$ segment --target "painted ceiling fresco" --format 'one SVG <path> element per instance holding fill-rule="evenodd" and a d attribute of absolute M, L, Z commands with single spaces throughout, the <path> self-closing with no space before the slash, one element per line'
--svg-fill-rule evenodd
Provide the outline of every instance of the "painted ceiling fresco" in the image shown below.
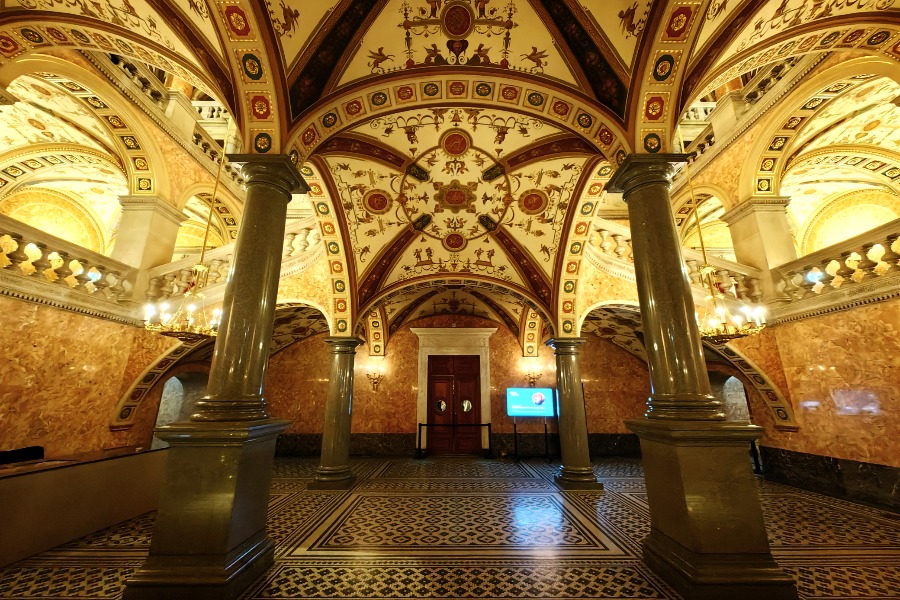
<path fill-rule="evenodd" d="M 649 18 L 652 0 L 579 0 L 581 5 L 595 30 L 611 44 L 623 66 L 630 69 L 634 63 L 639 40 L 643 34 Z M 612 26 L 603 27 L 603 23 L 612 24 L 618 24 L 618 27 Z"/>
<path fill-rule="evenodd" d="M 448 65 L 497 66 L 547 76 L 574 86 L 578 85 L 565 60 L 561 55 L 551 36 L 527 0 L 425 0 L 391 0 L 366 32 L 358 52 L 340 77 L 339 86 L 367 76 L 413 67 L 439 67 Z"/>
<path fill-rule="evenodd" d="M 575 331 L 577 298 L 585 288 L 579 261 L 600 217 L 627 225 L 627 206 L 604 188 L 617 165 L 631 152 L 668 152 L 689 75 L 699 85 L 731 78 L 792 54 L 841 48 L 870 48 L 900 56 L 900 32 L 869 25 L 862 34 L 837 19 L 898 11 L 893 3 L 881 1 L 791 0 L 754 3 L 633 0 L 262 0 L 17 0 L 0 4 L 0 67 L 45 53 L 104 81 L 103 90 L 123 73 L 106 76 L 90 62 L 113 54 L 162 69 L 159 82 L 195 96 L 214 95 L 236 119 L 247 152 L 291 155 L 311 189 L 288 206 L 289 214 L 314 211 L 320 227 L 310 230 L 325 249 L 315 295 L 326 319 L 299 305 L 280 315 L 284 343 L 332 326 L 338 334 L 352 334 L 363 321 L 387 336 L 403 324 L 424 316 L 452 314 L 483 315 L 519 333 L 525 354 L 551 326 L 563 333 Z M 150 164 L 168 133 L 150 127 L 154 119 L 167 128 L 164 99 L 149 100 L 139 84 L 114 100 L 95 94 L 90 85 L 52 74 L 49 69 L 15 79 L 5 90 L 20 103 L 0 107 L 0 212 L 7 197 L 42 196 L 30 209 L 16 203 L 17 214 L 35 216 L 40 202 L 62 214 L 74 206 L 83 208 L 84 239 L 103 246 L 115 238 L 121 194 L 159 194 L 151 177 L 156 170 L 194 177 L 211 163 L 191 145 L 197 165 L 165 155 L 166 164 Z M 886 218 L 900 178 L 900 110 L 891 102 L 900 95 L 900 85 L 874 75 L 844 73 L 803 99 L 790 99 L 798 108 L 754 162 L 760 193 L 791 195 L 790 216 L 798 231 L 811 222 L 821 222 L 817 233 L 804 234 L 812 247 L 836 235 L 825 223 L 845 205 L 866 206 L 870 218 Z M 190 198 L 165 198 L 189 216 L 177 243 L 187 252 L 201 243 L 211 189 Z M 585 331 L 611 336 L 636 327 L 634 307 L 612 306 L 587 321 Z M 240 223 L 240 203 L 213 203 L 213 246 L 234 240 Z M 725 244 L 727 231 L 718 219 L 723 207 L 710 201 L 700 209 L 708 244 Z M 676 204 L 675 218 L 690 245 L 695 237 L 688 204 Z M 115 110 L 130 96 L 135 112 Z M 698 49 L 714 47 L 707 64 Z M 811 42 L 787 39 L 800 30 Z M 53 185 L 61 195 L 42 194 Z M 778 48 L 758 48 L 777 39 Z"/>
<path fill-rule="evenodd" d="M 550 150 L 545 149 L 527 161 L 519 158 L 524 147 L 543 147 L 542 140 L 559 138 L 560 130 L 542 121 L 501 110 L 434 108 L 421 111 L 409 111 L 373 120 L 351 131 L 355 136 L 345 144 L 335 143 L 324 152 L 344 216 L 361 286 L 377 277 L 379 290 L 430 275 L 469 275 L 499 280 L 541 297 L 553 275 L 554 259 L 562 239 L 562 225 L 581 177 L 584 149 L 577 146 L 568 152 L 563 144 L 553 156 L 540 156 Z M 372 151 L 381 147 L 389 165 L 360 154 Z"/>

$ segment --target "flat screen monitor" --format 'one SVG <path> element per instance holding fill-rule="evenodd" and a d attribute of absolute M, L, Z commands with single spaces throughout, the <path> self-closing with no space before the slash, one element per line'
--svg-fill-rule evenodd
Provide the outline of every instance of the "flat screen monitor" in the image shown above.
<path fill-rule="evenodd" d="M 513 417 L 554 417 L 554 392 L 552 388 L 507 388 L 507 415 Z"/>

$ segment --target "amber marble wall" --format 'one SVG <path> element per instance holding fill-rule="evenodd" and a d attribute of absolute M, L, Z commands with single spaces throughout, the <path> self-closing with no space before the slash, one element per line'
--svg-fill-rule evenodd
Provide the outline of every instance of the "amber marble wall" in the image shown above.
<path fill-rule="evenodd" d="M 646 363 L 613 343 L 595 336 L 590 336 L 581 353 L 581 369 L 584 386 L 586 410 L 589 433 L 629 433 L 623 422 L 627 419 L 640 418 L 646 410 L 646 402 L 650 392 L 649 373 Z"/>
<path fill-rule="evenodd" d="M 111 449 L 123 446 L 149 446 L 156 407 L 149 403 L 141 408 L 136 425 L 127 431 L 115 432 L 109 430 L 111 416 L 121 396 L 144 369 L 176 341 L 137 328 L 0 296 L 0 345 L 4 350 L 0 363 L 0 451 L 32 445 L 44 446 L 46 457 L 59 457 Z"/>
<path fill-rule="evenodd" d="M 764 444 L 772 447 L 857 461 L 900 467 L 900 440 L 895 433 L 900 430 L 900 299 L 768 328 L 762 334 L 735 342 L 740 350 L 766 372 L 790 400 L 800 427 L 798 432 L 783 432 L 768 426 Z"/>
<path fill-rule="evenodd" d="M 512 433 L 513 422 L 505 413 L 505 390 L 509 387 L 522 387 L 528 385 L 523 375 L 530 369 L 543 373 L 538 386 L 555 387 L 555 359 L 552 348 L 541 346 L 538 358 L 523 358 L 515 336 L 503 326 L 483 318 L 464 316 L 440 316 L 421 319 L 404 326 L 389 339 L 385 357 L 369 357 L 366 345 L 359 346 L 355 359 L 355 377 L 352 428 L 353 433 L 414 433 L 416 429 L 416 404 L 418 389 L 418 338 L 409 328 L 448 327 L 473 328 L 492 327 L 498 330 L 490 339 L 490 394 L 492 427 L 495 433 Z M 272 415 L 292 421 L 287 433 L 318 433 L 322 431 L 331 357 L 324 335 L 317 335 L 293 345 L 273 356 L 269 364 L 265 392 Z M 647 370 L 641 361 L 613 344 L 597 338 L 593 338 L 583 347 L 582 370 L 585 387 L 589 431 L 593 433 L 627 433 L 622 420 L 642 415 L 649 390 Z M 543 433 L 543 422 L 538 419 L 518 419 L 519 431 L 525 433 Z M 381 366 L 385 374 L 377 392 L 373 391 L 366 374 Z"/>

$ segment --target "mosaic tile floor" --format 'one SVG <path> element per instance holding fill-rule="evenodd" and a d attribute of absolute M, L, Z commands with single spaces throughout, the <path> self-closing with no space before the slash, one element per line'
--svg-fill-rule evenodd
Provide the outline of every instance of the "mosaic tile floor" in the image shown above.
<path fill-rule="evenodd" d="M 595 470 L 606 490 L 560 492 L 552 482 L 555 466 L 541 461 L 519 463 L 472 459 L 410 460 L 359 459 L 352 464 L 358 480 L 352 491 L 314 491 L 305 489 L 317 463 L 303 458 L 277 461 L 269 508 L 269 533 L 276 543 L 276 564 L 247 593 L 244 600 L 304 598 L 606 598 L 675 599 L 679 597 L 641 562 L 639 543 L 649 530 L 647 499 L 639 460 L 614 459 L 595 462 Z M 864 598 L 900 599 L 900 515 L 762 481 L 760 486 L 770 541 L 778 563 L 796 579 L 802 599 Z M 125 580 L 146 556 L 153 522 L 152 514 L 133 519 L 0 570 L 0 599 L 118 598 Z"/>

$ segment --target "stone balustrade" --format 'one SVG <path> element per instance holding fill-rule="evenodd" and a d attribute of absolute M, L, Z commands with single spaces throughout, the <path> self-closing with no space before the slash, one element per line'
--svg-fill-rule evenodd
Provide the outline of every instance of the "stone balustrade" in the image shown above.
<path fill-rule="evenodd" d="M 5 273 L 27 278 L 31 281 L 52 284 L 99 299 L 117 304 L 129 299 L 132 286 L 129 279 L 136 270 L 130 266 L 51 235 L 4 215 L 0 215 L 0 263 Z"/>
<path fill-rule="evenodd" d="M 305 263 L 317 257 L 322 248 L 320 233 L 314 217 L 309 217 L 288 223 L 284 238 L 282 260 L 282 275 L 299 270 L 297 263 Z M 149 280 L 145 300 L 154 303 L 179 297 L 191 287 L 192 268 L 197 264 L 197 257 L 191 257 L 156 267 L 147 271 Z M 207 267 L 207 281 L 204 287 L 204 293 L 210 300 L 224 292 L 224 285 L 232 267 L 234 243 L 205 252 L 203 264 Z"/>
<path fill-rule="evenodd" d="M 883 280 L 889 285 L 895 284 L 893 275 L 899 272 L 900 245 L 897 241 L 900 236 L 900 218 L 874 229 L 772 269 L 784 283 L 778 301 L 785 303 L 796 303 L 841 292 L 845 295 L 854 289 L 871 289 L 871 284 Z"/>
<path fill-rule="evenodd" d="M 758 303 L 762 300 L 760 282 L 761 272 L 757 269 L 716 257 L 708 257 L 709 266 L 714 269 L 713 278 L 715 284 L 720 289 L 744 301 Z M 633 255 L 629 228 L 613 223 L 600 220 L 595 225 L 595 229 L 589 239 L 589 245 L 599 256 L 633 264 Z M 682 252 L 689 279 L 693 287 L 698 290 L 707 291 L 702 281 L 703 253 L 684 247 Z"/>

